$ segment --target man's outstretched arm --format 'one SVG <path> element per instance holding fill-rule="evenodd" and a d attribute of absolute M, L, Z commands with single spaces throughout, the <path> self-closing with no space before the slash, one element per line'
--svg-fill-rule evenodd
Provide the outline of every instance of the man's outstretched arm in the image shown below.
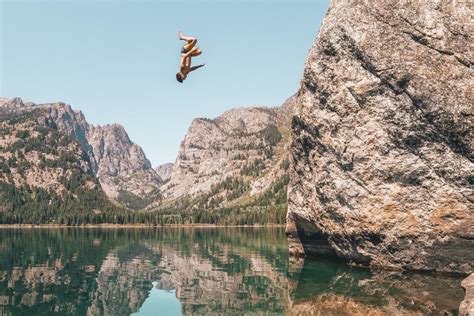
<path fill-rule="evenodd" d="M 201 64 L 201 65 L 194 66 L 190 68 L 190 72 L 191 72 L 200 68 L 204 66 L 205 66 L 205 64 Z"/>

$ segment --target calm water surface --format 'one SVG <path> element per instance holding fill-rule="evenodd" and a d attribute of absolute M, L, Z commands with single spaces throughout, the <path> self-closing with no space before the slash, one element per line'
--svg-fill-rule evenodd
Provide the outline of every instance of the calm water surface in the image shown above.
<path fill-rule="evenodd" d="M 351 268 L 338 262 L 325 260 L 298 260 L 290 262 L 284 229 L 276 228 L 164 228 L 160 229 L 0 229 L 0 315 L 170 315 L 193 314 L 202 315 L 283 314 L 346 315 L 455 314 L 464 294 L 460 286 L 461 278 L 420 274 L 407 274 L 380 272 Z"/>

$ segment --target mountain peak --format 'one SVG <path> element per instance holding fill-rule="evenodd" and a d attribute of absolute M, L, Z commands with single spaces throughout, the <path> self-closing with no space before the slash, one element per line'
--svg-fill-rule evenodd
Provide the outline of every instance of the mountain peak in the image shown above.
<path fill-rule="evenodd" d="M 181 144 L 177 159 L 173 166 L 170 181 L 160 189 L 165 200 L 179 199 L 187 196 L 194 198 L 211 194 L 216 195 L 213 200 L 224 204 L 231 201 L 235 202 L 240 198 L 257 195 L 265 191 L 274 183 L 284 176 L 286 169 L 281 167 L 286 159 L 289 137 L 282 136 L 281 131 L 287 134 L 290 128 L 288 120 L 281 120 L 279 116 L 281 108 L 253 107 L 241 107 L 228 110 L 214 119 L 200 118 L 193 120 L 184 139 Z M 231 185 L 239 188 L 239 193 L 228 193 L 228 197 L 218 190 Z"/>

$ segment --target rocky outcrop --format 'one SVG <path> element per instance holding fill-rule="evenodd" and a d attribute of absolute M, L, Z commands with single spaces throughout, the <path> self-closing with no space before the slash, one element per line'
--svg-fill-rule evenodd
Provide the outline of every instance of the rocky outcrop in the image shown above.
<path fill-rule="evenodd" d="M 95 173 L 97 171 L 98 167 L 94 157 L 92 148 L 87 139 L 87 134 L 90 126 L 81 111 L 74 111 L 71 106 L 61 102 L 44 104 L 38 105 L 31 102 L 25 102 L 20 98 L 17 97 L 12 99 L 0 98 L 0 115 L 12 115 L 22 113 L 28 113 L 33 112 L 36 110 L 43 110 L 54 125 L 53 127 L 59 131 L 78 140 L 79 142 L 90 157 L 90 163 Z"/>
<path fill-rule="evenodd" d="M 161 188 L 164 199 L 169 201 L 185 197 L 196 198 L 207 194 L 209 199 L 213 196 L 219 205 L 224 205 L 231 200 L 240 200 L 246 197 L 255 196 L 269 189 L 274 182 L 286 174 L 288 161 L 289 133 L 290 119 L 294 104 L 294 98 L 290 98 L 283 106 L 275 108 L 254 107 L 250 108 L 238 108 L 230 110 L 215 119 L 199 118 L 193 121 L 182 143 L 168 183 Z M 219 187 L 226 187 L 227 183 L 234 187 L 238 187 L 239 194 L 234 194 L 227 192 L 227 196 L 219 191 Z"/>
<path fill-rule="evenodd" d="M 292 242 L 291 253 L 303 255 L 335 255 L 355 264 L 419 270 L 430 270 L 468 273 L 474 270 L 474 252 L 466 250 L 474 248 L 473 138 L 474 114 L 472 105 L 474 77 L 472 48 L 474 44 L 469 22 L 474 11 L 468 2 L 424 1 L 409 2 L 332 0 L 318 37 L 308 55 L 292 125 L 291 170 L 288 198 L 287 232 Z"/>
<path fill-rule="evenodd" d="M 82 112 L 73 110 L 71 106 L 60 102 L 56 103 L 36 104 L 29 102 L 24 102 L 19 98 L 9 99 L 1 98 L 0 103 L 0 114 L 27 113 L 39 110 L 48 113 L 47 118 L 59 132 L 74 138 L 80 143 L 87 154 L 90 165 L 94 173 L 99 179 L 103 189 L 109 197 L 120 199 L 119 195 L 124 192 L 143 197 L 157 190 L 162 181 L 153 169 L 140 146 L 132 142 L 122 125 L 116 124 L 101 126 L 93 126 L 87 122 Z"/>
<path fill-rule="evenodd" d="M 158 175 L 163 181 L 166 181 L 170 179 L 173 168 L 174 163 L 164 163 L 166 164 L 159 165 L 159 166 L 155 168 L 155 171 Z"/>

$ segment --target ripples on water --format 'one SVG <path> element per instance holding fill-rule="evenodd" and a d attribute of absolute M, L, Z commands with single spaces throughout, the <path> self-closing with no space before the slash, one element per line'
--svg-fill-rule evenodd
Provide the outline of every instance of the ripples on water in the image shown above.
<path fill-rule="evenodd" d="M 287 243 L 283 228 L 163 228 L 157 229 L 32 229 L 23 230 L 7 229 L 0 230 L 0 315 L 120 315 L 239 314 L 351 315 L 455 314 L 463 295 L 460 278 L 425 274 L 404 274 L 392 272 L 376 272 L 352 268 L 337 262 L 325 260 L 289 260 Z"/>

